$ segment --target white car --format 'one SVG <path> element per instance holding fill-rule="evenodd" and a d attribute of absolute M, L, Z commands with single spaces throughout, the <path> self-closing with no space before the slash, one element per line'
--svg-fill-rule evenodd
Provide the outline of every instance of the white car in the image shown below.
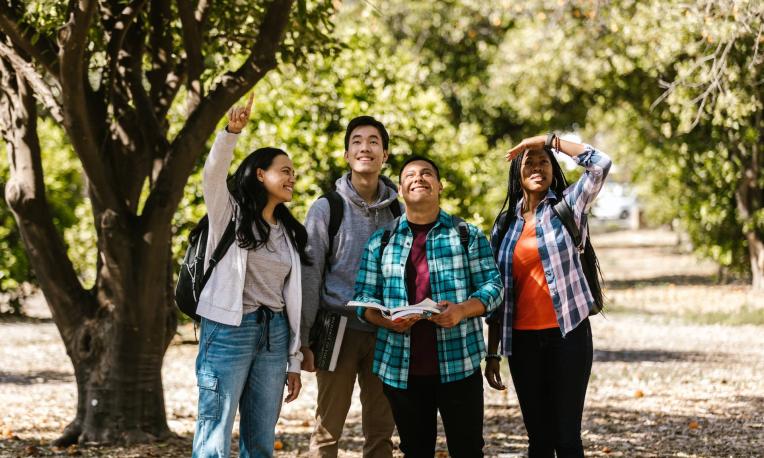
<path fill-rule="evenodd" d="M 591 211 L 592 216 L 598 219 L 605 220 L 627 220 L 634 214 L 638 214 L 639 211 L 636 197 L 629 185 L 615 182 L 605 182 L 603 188 L 595 201 Z"/>

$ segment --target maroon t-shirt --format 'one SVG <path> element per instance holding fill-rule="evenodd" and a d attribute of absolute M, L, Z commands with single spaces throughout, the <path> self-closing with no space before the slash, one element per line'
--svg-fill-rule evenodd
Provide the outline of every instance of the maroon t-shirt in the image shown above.
<path fill-rule="evenodd" d="M 409 304 L 415 304 L 431 296 L 430 280 L 426 252 L 426 239 L 428 233 L 435 223 L 421 225 L 408 222 L 413 234 L 413 242 L 406 266 L 406 281 Z M 410 337 L 410 367 L 409 374 L 416 376 L 429 376 L 438 375 L 438 365 L 437 346 L 436 325 L 428 320 L 420 320 L 412 326 Z"/>

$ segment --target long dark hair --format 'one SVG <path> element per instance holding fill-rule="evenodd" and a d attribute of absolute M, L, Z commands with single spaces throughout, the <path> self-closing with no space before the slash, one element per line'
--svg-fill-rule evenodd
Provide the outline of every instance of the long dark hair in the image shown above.
<path fill-rule="evenodd" d="M 257 177 L 257 169 L 267 170 L 271 165 L 275 157 L 279 155 L 288 156 L 284 150 L 271 147 L 264 147 L 256 150 L 246 157 L 229 180 L 229 189 L 237 209 L 236 239 L 239 246 L 245 249 L 257 249 L 266 243 L 270 235 L 270 227 L 262 216 L 262 212 L 268 202 L 268 192 L 264 185 Z M 282 203 L 275 206 L 274 215 L 277 220 L 283 224 L 287 234 L 295 243 L 302 263 L 308 265 L 312 264 L 306 252 L 307 240 L 307 232 L 304 226 L 295 219 L 287 207 Z M 257 235 L 253 229 L 253 225 L 257 230 Z"/>
<path fill-rule="evenodd" d="M 494 222 L 492 233 L 496 232 L 496 236 L 491 238 L 496 240 L 494 249 L 497 256 L 498 250 L 505 235 L 512 222 L 516 219 L 516 205 L 523 196 L 521 180 L 521 171 L 522 161 L 525 156 L 530 150 L 526 150 L 514 158 L 511 162 L 508 179 L 507 190 L 507 194 L 501 208 Z M 553 179 L 551 187 L 560 200 L 563 195 L 563 191 L 567 188 L 568 184 L 564 174 L 557 160 L 552 152 L 551 148 L 543 148 L 551 162 L 553 173 Z"/>

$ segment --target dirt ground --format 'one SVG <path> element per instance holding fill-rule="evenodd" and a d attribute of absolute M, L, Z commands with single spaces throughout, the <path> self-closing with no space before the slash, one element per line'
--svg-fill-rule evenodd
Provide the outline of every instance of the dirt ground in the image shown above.
<path fill-rule="evenodd" d="M 715 268 L 681 251 L 674 233 L 662 231 L 621 232 L 596 235 L 594 241 L 606 276 L 609 305 L 605 315 L 592 318 L 595 357 L 584 416 L 583 437 L 588 456 L 678 456 L 689 457 L 764 456 L 764 300 L 750 292 L 746 285 L 715 285 Z M 166 355 L 163 373 L 168 423 L 178 437 L 169 441 L 127 448 L 82 445 L 63 450 L 48 445 L 74 416 L 76 391 L 71 366 L 56 330 L 43 305 L 31 303 L 27 310 L 38 319 L 0 320 L 3 341 L 0 356 L 0 456 L 50 456 L 189 457 L 196 409 L 194 362 L 197 345 L 181 342 L 193 339 L 193 329 L 185 327 Z M 528 447 L 514 391 L 494 391 L 485 384 L 485 455 L 501 457 L 524 456 Z M 304 456 L 312 426 L 316 394 L 315 376 L 303 373 L 303 392 L 298 400 L 284 407 L 276 430 L 281 447 L 274 455 L 280 457 Z M 361 456 L 362 440 L 359 403 L 354 401 L 341 446 L 341 456 Z M 447 456 L 445 442 L 440 439 L 438 456 Z"/>

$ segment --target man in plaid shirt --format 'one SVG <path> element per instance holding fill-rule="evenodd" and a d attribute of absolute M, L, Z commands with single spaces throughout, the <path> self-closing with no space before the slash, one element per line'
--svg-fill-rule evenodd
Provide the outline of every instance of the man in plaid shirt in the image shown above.
<path fill-rule="evenodd" d="M 480 363 L 485 354 L 485 346 L 480 318 L 498 307 L 502 299 L 503 287 L 488 241 L 479 229 L 447 214 L 439 205 L 442 186 L 437 165 L 428 158 L 413 156 L 404 163 L 399 176 L 399 193 L 406 203 L 406 214 L 384 229 L 378 230 L 369 240 L 363 255 L 355 286 L 355 301 L 379 303 L 390 309 L 417 303 L 428 297 L 436 301 L 443 311 L 432 316 L 412 315 L 393 321 L 374 308 L 357 307 L 358 317 L 378 327 L 373 372 L 382 379 L 384 392 L 390 403 L 401 440 L 401 449 L 406 456 L 433 456 L 435 452 L 437 412 L 442 416 L 450 456 L 467 457 L 482 456 L 483 393 Z M 465 252 L 459 228 L 460 224 L 466 229 L 468 244 Z"/>

